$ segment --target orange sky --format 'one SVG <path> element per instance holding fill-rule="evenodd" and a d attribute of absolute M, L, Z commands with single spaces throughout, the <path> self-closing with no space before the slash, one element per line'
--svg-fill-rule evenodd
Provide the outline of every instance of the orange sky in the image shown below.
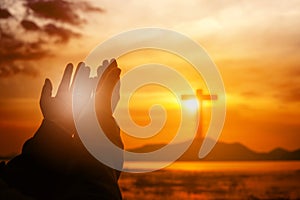
<path fill-rule="evenodd" d="M 123 1 L 89 1 L 94 5 L 100 7 L 104 10 L 87 16 L 85 22 L 79 26 L 73 24 L 73 30 L 81 33 L 80 38 L 75 35 L 66 42 L 54 42 L 49 47 L 51 53 L 32 59 L 18 61 L 31 66 L 37 72 L 33 74 L 25 70 L 21 72 L 0 77 L 0 155 L 19 152 L 24 141 L 34 134 L 42 119 L 38 104 L 40 91 L 45 78 L 49 77 L 57 85 L 65 65 L 69 62 L 75 63 L 84 59 L 93 48 L 103 41 L 111 36 L 130 29 L 146 27 L 159 27 L 171 29 L 182 33 L 190 37 L 204 47 L 218 67 L 224 81 L 227 98 L 227 113 L 225 125 L 220 140 L 227 142 L 240 142 L 253 149 L 260 151 L 266 151 L 277 147 L 281 147 L 292 150 L 300 147 L 299 137 L 300 131 L 300 50 L 300 27 L 299 21 L 300 15 L 300 5 L 299 1 L 229 1 L 204 1 L 192 0 L 177 2 L 169 0 L 165 1 L 155 1 L 150 4 L 146 1 L 132 0 L 123 5 Z M 118 59 L 123 74 L 132 66 L 140 62 L 148 62 L 150 52 L 141 52 Z M 176 129 L 178 119 L 174 117 L 169 119 L 164 130 L 156 137 L 147 142 L 166 142 L 170 137 L 170 130 Z M 163 94 L 167 95 L 159 100 L 163 103 L 169 96 L 160 88 L 143 88 L 136 97 L 135 105 L 142 105 L 137 103 L 148 97 L 150 90 L 152 96 Z M 180 70 L 181 60 L 169 59 L 161 52 L 153 53 L 152 59 L 156 59 Z M 140 125 L 150 121 L 145 110 L 140 112 L 141 107 L 136 106 L 132 109 L 133 117 Z M 193 73 L 187 72 L 187 76 L 195 88 L 203 87 L 203 83 L 196 82 L 197 77 L 193 77 Z M 126 147 L 138 146 L 139 142 L 131 140 L 124 136 Z M 16 35 L 39 37 L 34 33 L 28 31 L 24 33 L 16 31 Z M 12 14 L 23 11 L 16 5 L 9 8 Z M 58 22 L 65 27 L 70 26 L 65 22 Z M 209 113 L 209 104 L 205 109 L 208 117 Z M 48 38 L 41 33 L 41 38 Z M 46 21 L 41 20 L 39 26 Z M 86 16 L 81 12 L 80 17 Z M 170 113 L 177 112 L 170 109 Z"/>

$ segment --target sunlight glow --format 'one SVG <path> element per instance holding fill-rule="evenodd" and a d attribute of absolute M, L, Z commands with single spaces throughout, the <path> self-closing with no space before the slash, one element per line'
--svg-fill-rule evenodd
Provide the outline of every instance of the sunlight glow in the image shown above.
<path fill-rule="evenodd" d="M 183 104 L 190 112 L 194 113 L 197 112 L 198 107 L 198 103 L 196 99 L 188 99 L 190 100 L 185 100 L 184 99 Z"/>

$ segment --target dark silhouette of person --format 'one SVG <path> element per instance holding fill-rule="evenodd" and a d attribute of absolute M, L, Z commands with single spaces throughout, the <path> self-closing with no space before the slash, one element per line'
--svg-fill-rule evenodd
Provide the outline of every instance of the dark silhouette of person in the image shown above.
<path fill-rule="evenodd" d="M 46 79 L 41 93 L 40 106 L 44 118 L 39 128 L 32 138 L 31 138 L 24 143 L 21 154 L 11 160 L 6 164 L 1 162 L 0 169 L 0 199 L 123 199 L 118 184 L 120 172 L 103 164 L 93 157 L 86 149 L 78 137 L 74 123 L 72 111 L 72 95 L 75 77 L 80 75 L 83 83 L 87 83 L 87 91 L 89 90 L 88 82 L 96 80 L 93 78 L 89 78 L 90 68 L 86 67 L 84 63 L 79 63 L 76 70 L 72 82 L 73 65 L 69 63 L 66 67 L 62 79 L 55 97 L 52 96 L 52 85 L 50 80 Z M 106 59 L 98 69 L 106 68 L 97 86 L 96 97 L 96 111 L 99 122 L 106 135 L 114 144 L 123 149 L 123 144 L 120 137 L 120 130 L 112 116 L 111 101 L 111 96 L 115 85 L 119 80 L 120 70 L 117 65 L 116 60 L 112 59 L 109 63 Z M 85 95 L 90 95 L 88 91 Z M 81 98 L 90 98 L 86 96 Z"/>

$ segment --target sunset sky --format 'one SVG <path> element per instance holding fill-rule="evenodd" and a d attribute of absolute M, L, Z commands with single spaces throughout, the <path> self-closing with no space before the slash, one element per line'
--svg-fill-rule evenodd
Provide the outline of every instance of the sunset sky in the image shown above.
<path fill-rule="evenodd" d="M 300 2 L 296 0 L 286 1 L 277 0 L 271 1 L 219 1 L 197 0 L 175 1 L 170 0 L 158 1 L 129 0 L 125 2 L 120 0 L 80 1 L 58 3 L 57 0 L 48 1 L 46 10 L 42 1 L 22 0 L 24 1 L 4 1 L 0 3 L 0 117 L 0 156 L 20 152 L 23 143 L 32 136 L 41 123 L 42 117 L 39 107 L 39 99 L 41 88 L 46 77 L 51 78 L 56 89 L 66 64 L 70 62 L 76 64 L 83 59 L 99 44 L 115 34 L 133 29 L 147 27 L 159 27 L 177 31 L 193 39 L 206 50 L 219 69 L 225 85 L 227 100 L 227 112 L 225 124 L 220 140 L 226 142 L 239 142 L 254 150 L 265 151 L 280 147 L 290 150 L 300 148 L 299 136 L 300 130 Z M 133 117 L 140 125 L 146 125 L 149 121 L 149 116 L 145 112 L 153 102 L 144 100 L 150 97 L 167 106 L 170 117 L 165 127 L 158 137 L 147 142 L 167 142 L 171 139 L 173 130 L 178 127 L 174 99 L 161 88 L 157 87 L 150 88 L 144 87 L 137 94 L 134 104 L 130 106 Z M 143 51 L 125 55 L 117 60 L 122 70 L 122 75 L 137 64 L 155 61 L 170 65 L 184 73 L 184 64 L 180 59 L 162 52 Z M 186 72 L 195 90 L 204 84 L 191 72 Z M 123 135 L 125 146 L 131 148 L 142 144 Z M 209 116 L 209 103 L 204 108 L 207 124 Z M 52 12 L 47 8 L 57 8 L 56 13 Z"/>

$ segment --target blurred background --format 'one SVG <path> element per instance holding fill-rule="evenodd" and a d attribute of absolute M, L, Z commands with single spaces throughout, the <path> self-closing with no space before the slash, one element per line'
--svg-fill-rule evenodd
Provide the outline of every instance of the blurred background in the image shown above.
<path fill-rule="evenodd" d="M 227 114 L 224 128 L 219 139 L 219 149 L 233 149 L 226 159 L 219 157 L 209 157 L 215 164 L 192 165 L 189 159 L 184 159 L 186 165 L 172 166 L 168 169 L 144 175 L 123 173 L 120 183 L 125 198 L 134 199 L 142 198 L 140 191 L 146 192 L 149 199 L 160 197 L 197 199 L 206 198 L 246 198 L 250 199 L 269 198 L 300 198 L 299 178 L 300 163 L 295 161 L 283 162 L 277 160 L 294 160 L 299 157 L 300 142 L 299 138 L 300 130 L 300 37 L 300 2 L 296 0 L 286 2 L 278 0 L 270 1 L 217 1 L 198 0 L 176 1 L 167 0 L 157 1 L 130 0 L 125 2 L 120 0 L 80 1 L 54 0 L 1 0 L 0 6 L 0 157 L 6 160 L 19 153 L 24 142 L 33 135 L 41 123 L 42 117 L 39 107 L 39 96 L 45 78 L 51 78 L 56 90 L 66 64 L 70 62 L 76 64 L 81 61 L 99 44 L 114 35 L 132 29 L 147 27 L 160 27 L 177 31 L 188 36 L 204 48 L 218 67 L 225 85 L 227 101 Z M 158 101 L 168 108 L 168 122 L 162 131 L 156 136 L 147 140 L 139 140 L 122 134 L 126 149 L 143 152 L 143 146 L 169 143 L 178 127 L 177 105 L 173 97 L 162 88 L 153 86 L 142 88 L 138 91 L 130 107 L 133 119 L 140 125 L 149 124 L 148 106 Z M 136 65 L 155 61 L 174 67 L 186 75 L 195 90 L 202 89 L 207 92 L 206 87 L 192 71 L 187 71 L 187 63 L 175 56 L 163 52 L 146 50 L 126 54 L 117 59 L 123 75 Z M 245 165 L 223 162 L 223 160 L 241 160 L 242 155 L 232 158 L 232 152 L 240 151 L 270 154 L 260 158 L 256 165 L 243 162 Z M 201 109 L 204 113 L 203 124 L 204 131 L 209 123 L 210 103 L 206 102 Z M 240 169 L 240 173 L 233 173 L 230 169 L 226 171 L 228 165 Z M 276 158 L 277 162 L 262 163 L 263 158 Z M 266 171 L 252 170 L 253 166 L 259 166 Z M 192 105 L 190 109 L 192 115 L 198 108 Z M 261 177 L 267 170 L 271 174 Z M 155 179 L 162 176 L 166 181 Z M 186 167 L 187 171 L 178 170 Z M 255 186 L 264 182 L 260 187 Z"/>

